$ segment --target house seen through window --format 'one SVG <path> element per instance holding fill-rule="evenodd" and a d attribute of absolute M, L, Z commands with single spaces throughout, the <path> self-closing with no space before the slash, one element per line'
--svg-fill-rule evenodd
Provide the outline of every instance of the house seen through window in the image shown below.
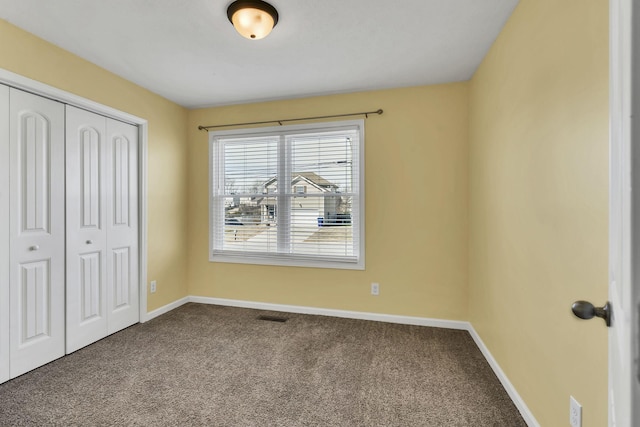
<path fill-rule="evenodd" d="M 363 158 L 363 120 L 355 121 L 215 132 L 210 132 L 211 174 L 210 261 L 363 269 L 364 265 Z"/>

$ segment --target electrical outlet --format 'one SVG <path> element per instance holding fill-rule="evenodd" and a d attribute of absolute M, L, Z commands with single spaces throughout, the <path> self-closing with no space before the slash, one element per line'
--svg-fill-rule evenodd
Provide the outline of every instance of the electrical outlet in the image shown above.
<path fill-rule="evenodd" d="M 151 293 L 155 293 L 156 291 L 157 285 L 155 280 L 150 282 L 150 291 Z"/>
<path fill-rule="evenodd" d="M 582 422 L 581 420 L 582 416 L 582 407 L 573 396 L 570 396 L 570 427 L 582 427 Z"/>
<path fill-rule="evenodd" d="M 371 286 L 371 294 L 375 296 L 379 295 L 379 284 L 377 283 L 372 283 Z"/>

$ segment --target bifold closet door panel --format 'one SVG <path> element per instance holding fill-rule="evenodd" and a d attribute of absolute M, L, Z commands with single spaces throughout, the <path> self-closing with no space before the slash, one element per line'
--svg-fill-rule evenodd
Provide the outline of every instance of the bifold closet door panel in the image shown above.
<path fill-rule="evenodd" d="M 108 290 L 107 294 L 108 316 L 108 332 L 113 333 L 139 322 L 138 208 L 138 127 L 113 120 L 107 119 L 107 224 L 107 276 Z"/>
<path fill-rule="evenodd" d="M 9 207 L 9 190 L 10 184 L 9 177 L 10 164 L 9 159 L 10 155 L 9 134 L 9 87 L 0 84 L 0 246 L 0 370 L 0 383 L 10 380 L 9 361 L 10 357 L 9 346 L 10 329 L 9 324 L 10 296 L 9 285 L 10 281 L 9 246 L 9 222 L 10 218 Z"/>
<path fill-rule="evenodd" d="M 67 292 L 66 307 L 67 329 L 66 352 L 70 353 L 107 336 L 106 239 L 106 157 L 106 118 L 71 106 L 67 106 L 66 115 L 66 237 Z"/>
<path fill-rule="evenodd" d="M 10 376 L 15 377 L 64 355 L 65 351 L 65 188 L 64 158 L 65 146 L 65 125 L 63 104 L 14 89 L 10 89 L 10 330 Z"/>

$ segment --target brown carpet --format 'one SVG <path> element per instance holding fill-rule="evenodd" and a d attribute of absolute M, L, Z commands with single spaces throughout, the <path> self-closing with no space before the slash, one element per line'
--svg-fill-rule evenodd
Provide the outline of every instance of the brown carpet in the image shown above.
<path fill-rule="evenodd" d="M 144 324 L 136 325 L 0 386 L 0 426 L 279 426 L 522 426 L 526 425 L 469 334 L 463 331 L 295 314 L 286 314 L 191 303 Z M 257 315 L 288 316 L 287 323 L 258 320 Z"/>

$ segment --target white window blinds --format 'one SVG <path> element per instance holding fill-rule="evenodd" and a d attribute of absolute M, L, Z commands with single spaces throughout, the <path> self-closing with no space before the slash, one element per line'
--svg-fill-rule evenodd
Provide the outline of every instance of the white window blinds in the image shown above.
<path fill-rule="evenodd" d="M 363 209 L 363 120 L 301 126 L 291 126 L 210 133 L 211 161 L 211 261 L 347 268 L 363 268 L 364 213 Z"/>

